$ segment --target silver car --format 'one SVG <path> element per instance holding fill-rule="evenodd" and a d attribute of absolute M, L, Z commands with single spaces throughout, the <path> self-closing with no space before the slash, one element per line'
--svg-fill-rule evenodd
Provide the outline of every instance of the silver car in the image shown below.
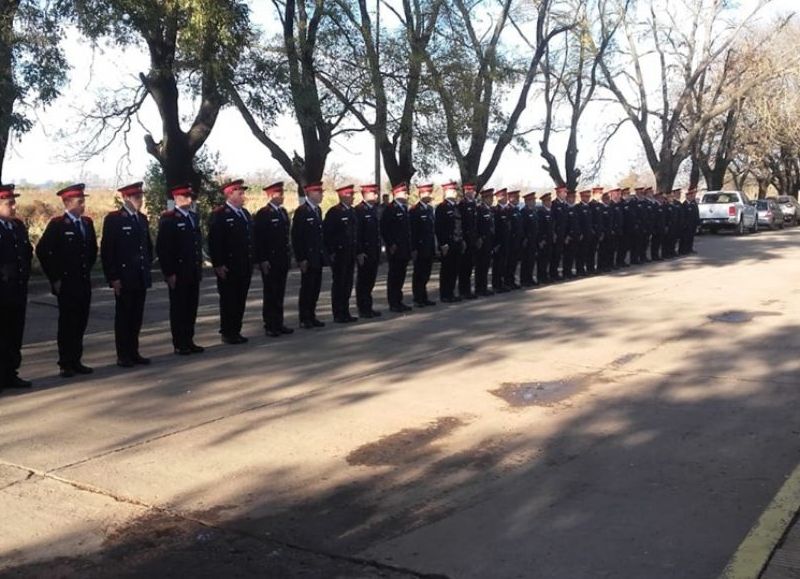
<path fill-rule="evenodd" d="M 800 209 L 800 204 L 795 197 L 787 195 L 780 195 L 776 200 L 782 211 L 786 223 L 792 225 L 798 225 L 800 222 L 800 212 L 797 210 Z"/>
<path fill-rule="evenodd" d="M 759 226 L 767 226 L 770 230 L 779 229 L 783 229 L 785 224 L 783 214 L 779 205 L 774 198 L 762 199 L 756 201 L 756 206 Z"/>

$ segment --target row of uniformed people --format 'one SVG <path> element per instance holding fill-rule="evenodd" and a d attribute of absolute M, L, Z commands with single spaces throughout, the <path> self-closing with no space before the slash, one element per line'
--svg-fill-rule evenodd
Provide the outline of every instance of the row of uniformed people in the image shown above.
<path fill-rule="evenodd" d="M 445 201 L 432 208 L 432 185 L 418 186 L 419 202 L 409 209 L 407 184 L 393 188 L 394 200 L 379 214 L 376 185 L 361 186 L 362 203 L 353 208 L 354 186 L 337 189 L 340 202 L 322 218 L 322 183 L 307 185 L 305 200 L 295 212 L 292 224 L 285 209 L 283 184 L 279 182 L 263 189 L 269 201 L 253 217 L 244 207 L 246 187 L 240 179 L 223 186 L 226 203 L 213 211 L 208 226 L 208 247 L 219 294 L 221 339 L 228 344 L 246 343 L 240 331 L 254 266 L 260 270 L 263 283 L 263 323 L 269 337 L 292 333 L 283 320 L 283 305 L 292 249 L 302 274 L 298 305 L 301 328 L 323 327 L 315 312 L 325 265 L 332 268 L 331 296 L 334 322 L 351 323 L 350 302 L 355 274 L 357 308 L 361 317 L 376 317 L 372 295 L 384 244 L 388 260 L 387 297 L 391 311 L 408 312 L 402 293 L 409 263 L 413 263 L 412 286 L 413 303 L 420 308 L 435 305 L 426 292 L 435 256 L 440 255 L 439 299 L 454 302 L 621 266 L 645 261 L 648 246 L 653 259 L 691 252 L 696 211 L 691 191 L 684 204 L 642 189 L 632 198 L 627 190 L 583 191 L 580 204 L 562 187 L 553 202 L 548 192 L 537 207 L 535 193 L 527 193 L 520 207 L 518 191 L 482 190 L 479 203 L 475 186 L 465 183 L 460 201 L 456 182 L 443 185 Z M 104 274 L 115 295 L 115 336 L 118 366 L 126 367 L 150 363 L 139 352 L 139 339 L 154 250 L 169 289 L 170 323 L 175 354 L 187 355 L 204 351 L 193 341 L 203 263 L 203 237 L 198 215 L 192 210 L 196 192 L 187 184 L 169 189 L 175 208 L 161 215 L 155 249 L 151 240 L 147 217 L 140 211 L 144 200 L 141 182 L 119 189 L 124 205 L 105 217 L 100 252 Z M 57 335 L 61 376 L 92 373 L 82 362 L 83 341 L 91 300 L 91 271 L 99 253 L 92 220 L 85 214 L 85 186 L 77 183 L 58 192 L 66 211 L 49 222 L 36 251 L 60 308 Z M 14 217 L 14 185 L 0 187 L 0 237 L 3 241 L 2 307 L 10 321 L 2 333 L 1 387 L 25 387 L 31 385 L 17 376 L 32 251 L 24 225 Z"/>

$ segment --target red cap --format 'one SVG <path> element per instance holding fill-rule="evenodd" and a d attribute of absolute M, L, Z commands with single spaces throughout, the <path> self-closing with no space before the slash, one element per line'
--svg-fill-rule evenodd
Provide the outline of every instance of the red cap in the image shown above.
<path fill-rule="evenodd" d="M 601 195 L 604 191 L 604 188 L 602 187 L 595 187 L 593 188 L 592 189 L 592 193 L 595 194 L 601 193 Z"/>
<path fill-rule="evenodd" d="M 542 200 L 549 199 L 552 197 L 552 193 L 550 192 L 545 192 L 541 197 Z"/>
<path fill-rule="evenodd" d="M 20 196 L 15 193 L 15 184 L 0 184 L 0 200 L 10 199 L 15 198 Z"/>
<path fill-rule="evenodd" d="M 494 189 L 492 188 L 488 188 L 481 191 L 481 196 L 484 197 L 492 197 L 494 194 Z"/>
<path fill-rule="evenodd" d="M 503 196 L 507 195 L 508 192 L 506 188 L 502 188 L 494 192 L 494 196 L 496 197 Z"/>
<path fill-rule="evenodd" d="M 226 196 L 240 189 L 247 191 L 248 187 L 244 185 L 244 179 L 237 179 L 227 183 L 222 186 L 222 191 Z"/>
<path fill-rule="evenodd" d="M 263 188 L 263 192 L 267 194 L 280 193 L 284 191 L 284 181 L 280 181 Z"/>
<path fill-rule="evenodd" d="M 363 195 L 367 193 L 376 193 L 379 187 L 375 184 L 369 184 L 367 185 L 361 185 L 360 188 L 361 194 Z"/>
<path fill-rule="evenodd" d="M 622 193 L 630 193 L 630 187 L 623 187 L 625 188 L 621 188 L 620 191 Z"/>
<path fill-rule="evenodd" d="M 508 195 L 511 196 L 519 196 L 519 195 L 521 191 L 519 190 L 511 190 L 513 191 L 508 191 Z"/>
<path fill-rule="evenodd" d="M 417 189 L 418 193 L 420 196 L 425 195 L 429 195 L 432 193 L 434 186 L 433 184 L 426 184 L 422 185 L 418 185 Z"/>
<path fill-rule="evenodd" d="M 118 192 L 125 196 L 143 195 L 143 182 L 136 182 L 136 183 L 130 184 L 118 189 Z"/>
<path fill-rule="evenodd" d="M 607 191 L 607 193 L 611 194 L 616 193 L 620 193 L 621 191 L 621 189 L 619 188 L 615 188 Z"/>
<path fill-rule="evenodd" d="M 527 199 L 531 197 L 535 198 L 537 194 L 535 191 L 531 191 L 531 192 L 526 193 L 522 196 Z"/>
<path fill-rule="evenodd" d="M 354 185 L 350 184 L 336 189 L 337 194 L 347 196 L 352 196 L 354 193 L 355 188 Z"/>
<path fill-rule="evenodd" d="M 636 187 L 635 190 L 636 193 L 642 193 L 644 192 L 646 188 L 644 187 Z"/>
<path fill-rule="evenodd" d="M 196 194 L 193 190 L 192 186 L 188 183 L 184 183 L 171 187 L 168 192 L 169 196 L 174 199 L 175 196 L 185 196 L 196 197 Z"/>
<path fill-rule="evenodd" d="M 408 189 L 407 183 L 404 182 L 397 185 L 392 188 L 392 192 L 395 196 L 399 193 L 407 193 Z"/>
<path fill-rule="evenodd" d="M 588 189 L 586 190 L 584 190 L 580 191 L 579 195 L 582 196 L 587 195 L 591 195 L 592 191 L 593 190 Z"/>
<path fill-rule="evenodd" d="M 476 185 L 472 183 L 466 183 L 462 185 L 462 189 L 466 192 L 467 191 L 476 191 L 477 189 Z"/>
<path fill-rule="evenodd" d="M 306 193 L 321 192 L 323 191 L 323 186 L 322 182 L 318 181 L 319 182 L 314 182 L 307 185 L 303 188 Z"/>
<path fill-rule="evenodd" d="M 442 185 L 442 190 L 444 191 L 448 191 L 457 190 L 458 185 L 455 181 L 451 181 Z"/>
<path fill-rule="evenodd" d="M 70 198 L 76 198 L 85 196 L 85 184 L 79 183 L 64 188 L 55 194 L 63 199 Z"/>

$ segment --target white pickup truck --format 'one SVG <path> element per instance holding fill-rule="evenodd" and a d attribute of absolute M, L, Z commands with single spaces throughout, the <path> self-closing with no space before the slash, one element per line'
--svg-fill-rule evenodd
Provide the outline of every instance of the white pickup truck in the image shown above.
<path fill-rule="evenodd" d="M 747 231 L 754 233 L 758 230 L 758 220 L 756 207 L 744 192 L 736 191 L 709 191 L 704 193 L 698 205 L 700 221 L 700 230 L 708 230 L 715 233 L 721 229 L 733 229 L 738 234 L 743 234 Z"/>

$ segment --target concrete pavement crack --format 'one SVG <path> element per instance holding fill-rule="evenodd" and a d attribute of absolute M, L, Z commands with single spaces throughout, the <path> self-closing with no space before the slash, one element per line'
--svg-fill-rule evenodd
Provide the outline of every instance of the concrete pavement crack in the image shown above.
<path fill-rule="evenodd" d="M 186 522 L 194 523 L 209 529 L 213 529 L 221 534 L 233 534 L 259 541 L 261 543 L 267 543 L 262 536 L 233 528 L 227 528 L 184 513 L 179 510 L 164 507 L 148 503 L 128 496 L 124 496 L 99 487 L 22 465 L 0 459 L 0 465 L 28 472 L 28 475 L 24 480 L 16 481 L 0 489 L 0 491 L 27 481 L 34 477 L 49 480 L 72 487 L 77 490 L 109 498 L 117 502 L 140 507 L 152 512 L 156 512 Z M 414 570 L 379 562 L 374 560 L 348 556 L 307 547 L 283 541 L 270 538 L 269 543 L 277 545 L 283 548 L 350 563 L 364 567 L 369 567 L 381 570 L 407 574 L 422 579 L 448 579 L 446 575 L 422 573 Z"/>

